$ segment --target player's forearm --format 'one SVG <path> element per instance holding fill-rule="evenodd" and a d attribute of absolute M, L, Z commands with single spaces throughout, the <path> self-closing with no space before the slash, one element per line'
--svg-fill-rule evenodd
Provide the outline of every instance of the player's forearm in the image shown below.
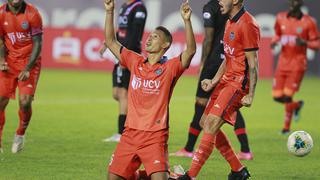
<path fill-rule="evenodd" d="M 2 39 L 0 39 L 0 63 L 4 63 L 5 61 L 5 47 Z"/>
<path fill-rule="evenodd" d="M 250 79 L 249 88 L 249 95 L 253 97 L 254 97 L 255 91 L 256 86 L 258 78 L 258 64 L 256 59 L 252 59 L 254 60 L 248 60 L 252 62 L 250 63 L 249 61 L 249 75 Z"/>
<path fill-rule="evenodd" d="M 26 71 L 30 71 L 34 66 L 41 52 L 42 46 L 42 35 L 37 35 L 32 38 L 33 40 L 33 46 L 31 55 L 28 63 L 25 68 Z"/>
<path fill-rule="evenodd" d="M 196 43 L 193 31 L 192 25 L 190 20 L 186 20 L 184 21 L 185 25 L 186 37 L 186 41 L 187 47 L 186 52 L 190 58 L 190 62 L 193 56 L 196 52 Z"/>
<path fill-rule="evenodd" d="M 217 84 L 218 83 L 225 72 L 226 66 L 225 60 L 226 61 L 225 59 L 221 64 L 217 72 L 212 80 L 213 85 L 214 84 Z"/>
<path fill-rule="evenodd" d="M 307 44 L 306 42 L 308 48 L 315 50 L 319 49 L 320 47 L 320 39 L 318 38 L 319 39 L 308 41 L 307 40 Z"/>
<path fill-rule="evenodd" d="M 116 39 L 115 37 L 114 22 L 113 23 L 114 16 L 114 12 L 112 11 L 106 11 L 105 28 L 105 45 L 109 46 L 113 43 L 114 43 Z"/>
<path fill-rule="evenodd" d="M 205 38 L 202 45 L 203 50 L 202 51 L 201 60 L 201 64 L 205 63 L 204 62 L 208 57 L 212 48 L 212 42 L 213 40 L 209 38 L 205 37 Z"/>

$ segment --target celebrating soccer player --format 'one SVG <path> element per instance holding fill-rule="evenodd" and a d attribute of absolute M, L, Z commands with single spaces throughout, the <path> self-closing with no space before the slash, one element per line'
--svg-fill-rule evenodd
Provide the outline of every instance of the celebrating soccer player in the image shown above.
<path fill-rule="evenodd" d="M 300 111 L 305 101 L 294 101 L 293 98 L 294 94 L 298 91 L 307 67 L 307 48 L 318 49 L 320 45 L 317 27 L 315 20 L 310 16 L 305 14 L 301 11 L 301 7 L 303 4 L 303 0 L 290 0 L 290 8 L 288 12 L 282 12 L 277 15 L 275 26 L 275 34 L 271 46 L 274 47 L 280 43 L 282 47 L 273 83 L 273 90 L 272 94 L 275 101 L 285 105 L 285 109 L 284 126 L 282 130 L 283 135 L 290 132 L 290 125 L 293 115 L 295 120 L 298 120 Z"/>
<path fill-rule="evenodd" d="M 118 29 L 116 35 L 117 40 L 125 47 L 128 49 L 141 54 L 141 42 L 143 34 L 147 16 L 147 11 L 144 4 L 142 0 L 127 0 L 121 7 L 119 12 L 118 23 Z M 123 131 L 127 113 L 127 103 L 128 99 L 127 95 L 128 91 L 130 76 L 130 71 L 120 65 L 117 59 L 114 67 L 112 76 L 113 80 L 113 98 L 119 102 L 118 130 L 118 132 L 112 136 L 103 140 L 106 142 L 119 142 L 121 135 Z M 105 44 L 102 49 L 101 47 L 100 53 L 103 54 L 107 48 Z"/>
<path fill-rule="evenodd" d="M 228 18 L 228 15 L 222 15 L 220 11 L 220 7 L 217 0 L 211 0 L 203 7 L 203 16 L 205 31 L 205 35 L 203 43 L 203 47 L 201 61 L 201 70 L 197 88 L 195 107 L 195 111 L 192 122 L 190 124 L 187 143 L 183 149 L 169 155 L 175 156 L 192 157 L 195 144 L 200 133 L 202 129 L 199 123 L 213 89 L 207 92 L 202 89 L 201 85 L 201 81 L 205 79 L 212 79 L 217 72 L 224 58 L 224 53 L 222 40 L 223 38 L 225 28 L 225 24 Z M 240 111 L 237 111 L 236 124 L 235 122 L 234 131 L 237 136 L 241 146 L 241 151 L 238 155 L 239 159 L 248 160 L 253 160 L 253 155 L 250 151 L 245 125 L 244 119 Z M 217 150 L 223 147 L 217 146 Z"/>
<path fill-rule="evenodd" d="M 124 131 L 109 164 L 109 172 L 108 179 L 112 180 L 123 179 L 129 179 L 135 172 L 142 163 L 145 167 L 147 174 L 151 179 L 164 180 L 168 180 L 168 160 L 167 143 L 168 139 L 169 103 L 175 84 L 186 68 L 188 68 L 192 58 L 196 51 L 196 45 L 190 18 L 191 16 L 191 9 L 187 1 L 182 4 L 181 9 L 181 13 L 185 26 L 187 48 L 180 55 L 169 60 L 163 56 L 170 46 L 172 42 L 172 37 L 169 31 L 165 28 L 161 26 L 156 28 L 149 36 L 146 43 L 145 48 L 148 54 L 147 58 L 122 46 L 115 38 L 113 21 L 114 15 L 114 0 L 105 0 L 106 15 L 105 38 L 106 45 L 110 50 L 119 60 L 121 65 L 128 69 L 131 74 L 128 92 L 128 112 Z"/>
<path fill-rule="evenodd" d="M 244 9 L 243 0 L 220 0 L 219 3 L 221 7 L 220 9 L 222 14 L 226 14 L 230 17 L 226 24 L 224 37 L 223 39 L 224 43 L 225 59 L 213 79 L 206 79 L 201 82 L 202 87 L 206 92 L 216 86 L 211 96 L 208 104 L 200 121 L 203 127 L 204 133 L 201 139 L 200 145 L 194 155 L 190 169 L 186 174 L 177 179 L 188 180 L 196 177 L 213 150 L 214 146 L 225 146 L 220 151 L 230 165 L 232 170 L 228 177 L 229 180 L 242 179 L 248 179 L 250 176 L 248 170 L 242 165 L 232 148 L 229 141 L 224 133 L 221 129 L 222 125 L 226 123 L 233 125 L 235 124 L 236 111 L 243 106 L 250 107 L 253 101 L 258 75 L 258 62 L 257 55 L 258 45 L 260 38 L 260 33 L 258 25 L 252 16 Z"/>
<path fill-rule="evenodd" d="M 2 150 L 1 141 L 2 132 L 5 121 L 5 109 L 9 101 L 9 98 L 15 98 L 15 93 L 17 86 L 19 90 L 19 113 L 20 123 L 15 135 L 12 147 L 12 153 L 16 153 L 23 149 L 24 141 L 24 136 L 32 115 L 32 103 L 40 73 L 41 63 L 39 54 L 40 55 L 42 44 L 42 19 L 37 9 L 23 0 L 7 0 L 9 1 L 0 7 L 0 89 L 0 150 Z"/>

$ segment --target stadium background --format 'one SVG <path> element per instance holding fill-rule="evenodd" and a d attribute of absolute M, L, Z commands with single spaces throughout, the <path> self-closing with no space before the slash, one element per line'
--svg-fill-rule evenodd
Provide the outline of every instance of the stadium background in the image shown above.
<path fill-rule="evenodd" d="M 52 1 L 34 0 L 28 0 L 39 8 L 43 17 L 45 27 L 44 46 L 42 54 L 44 67 L 49 68 L 63 68 L 93 70 L 101 70 L 108 71 L 112 70 L 113 60 L 113 56 L 108 51 L 103 59 L 99 57 L 98 50 L 103 40 L 103 31 L 105 13 L 103 7 L 102 0 L 56 0 Z M 273 71 L 276 63 L 273 59 L 273 53 L 279 53 L 279 48 L 273 52 L 269 46 L 270 42 L 270 38 L 273 34 L 273 27 L 276 13 L 288 9 L 288 1 L 268 0 L 252 0 L 247 2 L 246 8 L 254 14 L 261 27 L 263 36 L 259 53 L 260 69 L 260 77 L 272 77 Z M 181 32 L 183 25 L 179 12 L 179 6 L 182 1 L 174 0 L 145 0 L 148 11 L 148 16 L 146 26 L 146 34 L 154 29 L 157 25 L 163 25 L 169 28 L 174 34 L 174 43 L 167 54 L 170 57 L 178 54 L 184 47 L 184 33 Z M 193 22 L 194 30 L 197 36 L 197 45 L 198 49 L 190 69 L 187 73 L 192 74 L 196 74 L 200 59 L 202 46 L 201 43 L 203 38 L 202 34 L 203 30 L 202 23 L 202 6 L 208 0 L 191 0 L 190 3 L 194 11 Z M 308 74 L 320 75 L 320 56 L 309 50 Z M 320 1 L 316 1 L 306 0 L 305 3 L 308 8 L 304 8 L 304 12 L 308 12 L 315 17 L 320 17 L 320 11 L 316 8 L 320 7 Z M 124 1 L 118 1 L 117 6 L 118 6 Z"/>

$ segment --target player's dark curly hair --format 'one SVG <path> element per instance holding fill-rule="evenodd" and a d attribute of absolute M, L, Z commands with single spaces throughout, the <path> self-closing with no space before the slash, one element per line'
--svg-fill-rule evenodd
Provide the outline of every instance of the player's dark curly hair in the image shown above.
<path fill-rule="evenodd" d="M 166 41 L 170 43 L 168 44 L 170 44 L 168 48 L 171 46 L 173 39 L 171 34 L 169 30 L 166 28 L 162 26 L 159 26 L 155 29 L 161 31 L 165 34 Z"/>

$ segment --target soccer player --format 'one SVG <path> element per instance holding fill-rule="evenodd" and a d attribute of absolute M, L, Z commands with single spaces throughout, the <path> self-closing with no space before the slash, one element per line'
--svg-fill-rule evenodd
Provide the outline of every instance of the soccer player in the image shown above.
<path fill-rule="evenodd" d="M 23 149 L 24 141 L 24 136 L 32 115 L 32 103 L 40 73 L 41 64 L 40 55 L 42 44 L 42 19 L 37 9 L 23 0 L 7 0 L 9 1 L 0 7 L 0 89 L 0 149 L 2 149 L 1 142 L 2 131 L 5 123 L 5 109 L 9 101 L 9 98 L 15 98 L 15 93 L 17 86 L 19 90 L 19 113 L 20 123 L 15 135 L 12 147 L 12 153 L 16 153 Z"/>
<path fill-rule="evenodd" d="M 304 100 L 294 101 L 293 98 L 294 94 L 298 91 L 307 67 L 307 48 L 315 49 L 319 48 L 319 37 L 316 22 L 311 16 L 305 14 L 301 11 L 301 7 L 303 4 L 303 0 L 290 0 L 290 7 L 288 12 L 282 12 L 277 15 L 275 26 L 275 35 L 270 46 L 274 47 L 280 43 L 282 47 L 273 83 L 273 89 L 272 93 L 274 101 L 284 104 L 285 108 L 284 126 L 282 130 L 283 135 L 290 132 L 290 125 L 293 115 L 295 120 L 298 120 L 300 111 L 304 104 Z"/>
<path fill-rule="evenodd" d="M 260 32 L 257 24 L 253 17 L 244 9 L 243 0 L 220 0 L 219 3 L 221 7 L 220 9 L 222 14 L 226 14 L 230 17 L 226 24 L 224 38 L 223 37 L 225 55 L 226 59 L 222 63 L 218 71 L 213 79 L 206 79 L 201 82 L 202 87 L 206 92 L 215 87 L 204 113 L 200 121 L 203 127 L 204 133 L 197 151 L 195 152 L 190 169 L 186 174 L 177 179 L 183 180 L 194 179 L 198 174 L 213 150 L 214 146 L 219 147 L 220 152 L 228 162 L 232 170 L 228 177 L 229 180 L 242 179 L 248 179 L 250 175 L 247 169 L 243 166 L 234 152 L 227 137 L 221 129 L 222 125 L 226 123 L 233 125 L 235 124 L 236 111 L 243 106 L 250 107 L 253 101 L 258 75 L 258 62 L 257 55 L 258 45 L 260 38 Z"/>
<path fill-rule="evenodd" d="M 141 54 L 141 42 L 143 34 L 147 16 L 147 11 L 145 6 L 142 0 L 127 0 L 121 7 L 119 12 L 118 23 L 118 29 L 116 35 L 117 40 L 125 47 L 128 49 Z M 118 130 L 119 132 L 108 138 L 104 139 L 105 142 L 119 142 L 121 135 L 123 131 L 127 113 L 128 89 L 130 77 L 130 71 L 119 64 L 119 60 L 116 60 L 114 67 L 112 76 L 113 78 L 113 89 L 112 91 L 114 99 L 119 102 Z M 105 44 L 101 49 L 100 52 L 101 56 L 107 48 Z"/>
<path fill-rule="evenodd" d="M 201 64 L 200 68 L 201 70 L 197 88 L 195 107 L 195 111 L 192 122 L 190 124 L 187 143 L 184 148 L 170 155 L 188 157 L 192 157 L 195 144 L 200 133 L 202 129 L 199 123 L 213 89 L 207 92 L 201 88 L 201 81 L 205 79 L 212 79 L 217 72 L 224 58 L 224 53 L 222 40 L 224 34 L 225 24 L 228 18 L 228 15 L 222 15 L 220 11 L 220 7 L 217 0 L 211 0 L 203 7 L 203 16 L 205 31 L 205 35 L 203 43 L 203 47 L 201 59 Z M 242 114 L 237 110 L 237 115 L 236 122 L 234 128 L 235 133 L 237 136 L 241 146 L 241 151 L 238 155 L 239 159 L 248 160 L 253 160 L 253 155 L 250 151 L 248 140 L 245 127 L 245 123 Z"/>
<path fill-rule="evenodd" d="M 114 36 L 114 27 L 113 23 L 114 13 L 114 0 L 105 0 L 106 18 L 105 43 L 110 50 L 119 60 L 121 65 L 125 67 L 131 72 L 130 83 L 128 91 L 128 113 L 124 131 L 109 164 L 109 172 L 108 177 L 110 180 L 125 179 L 129 179 L 135 172 L 142 163 L 148 175 L 154 180 L 168 180 L 168 154 L 167 150 L 169 114 L 169 101 L 173 91 L 174 86 L 185 69 L 189 67 L 191 60 L 196 51 L 196 46 L 191 21 L 191 9 L 187 1 L 182 4 L 181 9 L 181 15 L 185 24 L 186 40 L 187 47 L 180 55 L 169 60 L 163 56 L 172 43 L 172 37 L 169 31 L 165 28 L 161 26 L 156 28 L 149 36 L 146 43 L 145 48 L 148 54 L 146 58 L 139 54 L 129 50 L 121 45 Z"/>

